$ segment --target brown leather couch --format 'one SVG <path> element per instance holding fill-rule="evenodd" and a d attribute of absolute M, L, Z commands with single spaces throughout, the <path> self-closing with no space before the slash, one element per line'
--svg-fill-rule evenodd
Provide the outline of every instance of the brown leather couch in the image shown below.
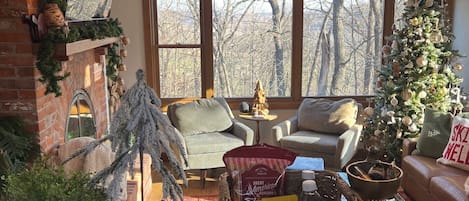
<path fill-rule="evenodd" d="M 416 201 L 469 201 L 469 197 L 465 195 L 464 184 L 466 179 L 469 175 L 469 172 L 459 169 L 437 163 L 436 159 L 428 157 L 415 155 L 411 155 L 412 151 L 416 148 L 416 142 L 405 138 L 403 145 L 403 158 L 401 166 L 404 173 L 401 182 L 401 186 L 408 197 Z"/>

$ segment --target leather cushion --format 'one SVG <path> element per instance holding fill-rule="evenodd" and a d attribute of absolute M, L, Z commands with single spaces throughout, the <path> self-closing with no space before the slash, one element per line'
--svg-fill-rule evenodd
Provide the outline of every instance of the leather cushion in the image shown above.
<path fill-rule="evenodd" d="M 283 148 L 286 148 L 295 152 L 311 152 L 331 154 L 335 154 L 337 142 L 338 140 L 338 136 L 334 135 L 323 134 L 311 131 L 299 131 L 287 136 L 280 138 L 280 143 Z"/>
<path fill-rule="evenodd" d="M 415 155 L 411 155 L 403 158 L 402 164 L 401 164 L 404 174 L 412 175 L 412 179 L 413 178 L 424 186 L 429 187 L 430 179 L 435 176 L 462 176 L 466 177 L 468 173 L 465 171 L 440 164 L 435 161 L 435 159 L 428 157 Z"/>
<path fill-rule="evenodd" d="M 442 156 L 443 151 L 447 145 L 448 141 L 451 131 L 451 127 L 452 115 L 447 112 L 443 112 L 427 108 L 424 115 L 424 123 L 416 145 L 416 150 L 411 154 L 416 154 L 431 157 L 436 159 Z"/>
<path fill-rule="evenodd" d="M 311 130 L 319 132 L 335 134 L 341 134 L 347 130 L 356 123 L 356 119 L 358 111 L 358 106 L 355 100 L 348 98 L 336 101 L 325 99 L 319 99 L 305 98 L 301 104 L 298 110 L 298 126 L 300 130 Z"/>
<path fill-rule="evenodd" d="M 451 200 L 458 201 L 468 201 L 469 197 L 465 195 L 464 185 L 464 181 L 465 183 L 466 176 L 438 176 L 432 178 L 430 184 L 429 191 L 433 197 L 434 197 L 438 200 L 443 200 L 447 201 Z"/>
<path fill-rule="evenodd" d="M 168 109 L 168 116 L 175 127 L 185 136 L 194 135 L 202 133 L 217 132 L 225 131 L 231 127 L 233 123 L 226 109 L 220 102 L 215 99 L 201 99 L 189 103 L 183 104 L 178 104 L 180 103 L 170 105 Z"/>
<path fill-rule="evenodd" d="M 244 141 L 241 139 L 229 133 L 219 132 L 214 132 L 210 133 L 205 133 L 197 135 L 186 136 L 185 139 L 188 155 L 199 154 L 203 154 L 210 153 L 225 152 L 237 147 L 244 145 Z"/>

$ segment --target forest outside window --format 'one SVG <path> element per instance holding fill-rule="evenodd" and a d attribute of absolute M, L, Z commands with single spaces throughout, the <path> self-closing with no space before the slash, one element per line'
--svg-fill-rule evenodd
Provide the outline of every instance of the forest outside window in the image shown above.
<path fill-rule="evenodd" d="M 355 96 L 372 95 L 374 91 L 376 71 L 381 66 L 381 49 L 383 42 L 383 30 L 392 25 L 392 19 L 385 21 L 385 5 L 390 6 L 383 0 L 207 0 L 156 0 L 156 4 L 151 0 L 143 0 L 149 8 L 147 12 L 150 19 L 146 20 L 149 24 L 146 35 L 152 47 L 146 47 L 151 57 L 147 62 L 147 69 L 154 76 L 152 85 L 164 101 L 216 96 L 231 98 L 251 98 L 258 79 L 262 82 L 271 102 L 275 102 L 277 97 L 298 100 L 303 97 L 318 96 Z"/>

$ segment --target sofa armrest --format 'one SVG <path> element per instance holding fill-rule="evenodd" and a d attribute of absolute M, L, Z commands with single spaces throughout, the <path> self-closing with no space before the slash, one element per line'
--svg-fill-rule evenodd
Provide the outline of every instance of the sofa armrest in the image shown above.
<path fill-rule="evenodd" d="M 271 131 L 274 141 L 278 146 L 279 144 L 279 142 L 282 137 L 290 135 L 290 134 L 295 132 L 298 131 L 298 121 L 297 116 L 293 116 L 287 120 L 281 122 L 274 126 L 273 126 Z"/>
<path fill-rule="evenodd" d="M 243 139 L 245 145 L 253 145 L 254 137 L 254 132 L 251 128 L 244 124 L 238 121 L 234 120 L 233 121 L 233 128 L 232 133 L 236 136 L 242 139 Z"/>
<path fill-rule="evenodd" d="M 411 139 L 410 138 L 406 138 L 403 140 L 402 151 L 402 158 L 403 158 L 408 155 L 411 155 L 412 153 L 416 148 L 417 140 L 415 138 Z"/>
<path fill-rule="evenodd" d="M 363 126 L 359 124 L 355 124 L 350 128 L 342 134 L 340 135 L 336 146 L 337 146 L 336 150 L 336 156 L 335 158 L 339 161 L 336 161 L 337 165 L 337 167 L 342 168 L 349 161 L 350 161 L 355 154 L 359 143 Z"/>

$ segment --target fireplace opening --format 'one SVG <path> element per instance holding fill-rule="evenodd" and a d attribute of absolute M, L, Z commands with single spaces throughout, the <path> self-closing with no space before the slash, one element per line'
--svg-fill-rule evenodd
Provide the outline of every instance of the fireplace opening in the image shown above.
<path fill-rule="evenodd" d="M 81 89 L 76 91 L 72 99 L 69 109 L 68 117 L 66 123 L 66 133 L 65 140 L 67 141 L 74 138 L 86 136 L 96 138 L 96 124 L 94 111 L 92 103 L 86 91 Z"/>

